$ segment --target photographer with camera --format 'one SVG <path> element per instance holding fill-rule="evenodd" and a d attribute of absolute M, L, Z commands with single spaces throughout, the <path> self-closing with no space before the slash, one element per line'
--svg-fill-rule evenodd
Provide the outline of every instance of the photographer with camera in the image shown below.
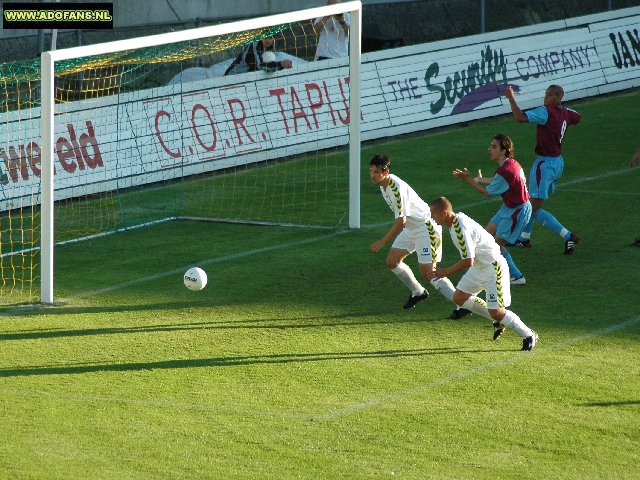
<path fill-rule="evenodd" d="M 350 15 L 348 12 L 343 14 L 327 16 L 315 19 L 313 28 L 318 38 L 318 42 L 315 60 L 320 60 L 344 57 L 348 57 L 348 42 L 350 23 Z M 340 0 L 328 0 L 327 4 L 330 5 L 340 3 Z"/>

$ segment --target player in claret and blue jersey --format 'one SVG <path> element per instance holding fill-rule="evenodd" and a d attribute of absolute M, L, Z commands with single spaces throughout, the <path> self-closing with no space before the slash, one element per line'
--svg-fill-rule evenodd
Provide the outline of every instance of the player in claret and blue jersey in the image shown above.
<path fill-rule="evenodd" d="M 514 285 L 522 285 L 526 283 L 525 277 L 516 266 L 511 256 L 504 246 L 510 243 L 516 243 L 524 227 L 529 223 L 532 209 L 526 183 L 525 173 L 519 163 L 513 158 L 514 148 L 512 140 L 504 134 L 497 134 L 492 139 L 488 150 L 489 158 L 497 163 L 498 167 L 493 177 L 484 177 L 479 169 L 477 178 L 472 178 L 467 168 L 454 170 L 453 175 L 466 181 L 470 184 L 479 192 L 488 197 L 495 195 L 501 195 L 504 203 L 485 228 L 490 233 L 494 236 L 509 267 L 510 277 L 510 283 Z"/>
<path fill-rule="evenodd" d="M 538 156 L 531 168 L 530 174 L 529 191 L 531 196 L 532 212 L 531 218 L 519 237 L 514 246 L 531 247 L 530 238 L 534 220 L 537 220 L 552 231 L 562 237 L 565 243 L 564 253 L 568 255 L 573 254 L 575 246 L 579 241 L 579 237 L 567 229 L 551 214 L 542 208 L 543 203 L 555 189 L 555 183 L 562 175 L 564 164 L 561 147 L 564 136 L 569 126 L 579 124 L 581 117 L 579 113 L 560 105 L 565 92 L 560 85 L 550 85 L 545 92 L 544 105 L 534 109 L 523 112 L 516 103 L 513 89 L 509 86 L 504 93 L 509 102 L 513 115 L 518 122 L 525 122 L 537 124 L 536 146 L 535 150 Z"/>

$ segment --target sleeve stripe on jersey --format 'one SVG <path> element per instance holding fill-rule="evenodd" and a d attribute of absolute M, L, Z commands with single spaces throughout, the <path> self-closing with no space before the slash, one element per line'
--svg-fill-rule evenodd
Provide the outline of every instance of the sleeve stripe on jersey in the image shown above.
<path fill-rule="evenodd" d="M 465 240 L 461 230 L 461 228 L 457 218 L 453 218 L 453 225 L 460 248 L 462 258 L 467 258 L 468 254 Z"/>
<path fill-rule="evenodd" d="M 393 193 L 396 200 L 397 207 L 399 215 L 400 214 L 402 214 L 402 207 L 400 195 L 397 185 L 392 181 L 394 180 L 390 180 L 389 185 L 389 186 Z"/>
<path fill-rule="evenodd" d="M 432 263 L 437 263 L 437 258 L 438 240 L 436 236 L 435 228 L 433 226 L 431 222 L 427 220 L 425 223 L 429 232 L 430 237 L 431 251 Z"/>

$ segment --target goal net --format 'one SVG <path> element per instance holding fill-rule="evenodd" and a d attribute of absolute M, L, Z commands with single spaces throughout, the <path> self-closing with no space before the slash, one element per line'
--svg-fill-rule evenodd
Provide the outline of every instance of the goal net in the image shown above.
<path fill-rule="evenodd" d="M 2 64 L 6 122 L 3 134 L 0 208 L 2 293 L 37 296 L 46 304 L 54 301 L 54 246 L 175 220 L 204 220 L 286 225 L 318 228 L 359 227 L 359 115 L 349 115 L 360 110 L 360 2 L 355 1 L 274 16 L 95 45 L 44 52 L 40 63 Z M 349 21 L 350 41 L 347 57 L 315 61 L 318 38 L 313 28 L 314 19 L 344 14 Z"/>

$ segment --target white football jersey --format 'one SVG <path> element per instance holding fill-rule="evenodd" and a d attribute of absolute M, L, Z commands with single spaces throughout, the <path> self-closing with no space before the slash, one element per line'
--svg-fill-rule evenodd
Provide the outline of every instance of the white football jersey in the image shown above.
<path fill-rule="evenodd" d="M 410 231 L 417 231 L 425 228 L 425 222 L 431 218 L 429 205 L 421 199 L 417 193 L 405 182 L 395 175 L 389 174 L 389 183 L 386 188 L 380 187 L 383 196 L 386 202 L 393 212 L 395 218 L 406 217 L 406 221 L 405 228 Z"/>
<path fill-rule="evenodd" d="M 460 253 L 461 258 L 474 258 L 474 267 L 480 268 L 493 266 L 494 262 L 500 262 L 502 258 L 499 246 L 492 235 L 485 230 L 481 225 L 463 213 L 457 213 L 450 230 L 450 235 L 454 244 Z"/>

